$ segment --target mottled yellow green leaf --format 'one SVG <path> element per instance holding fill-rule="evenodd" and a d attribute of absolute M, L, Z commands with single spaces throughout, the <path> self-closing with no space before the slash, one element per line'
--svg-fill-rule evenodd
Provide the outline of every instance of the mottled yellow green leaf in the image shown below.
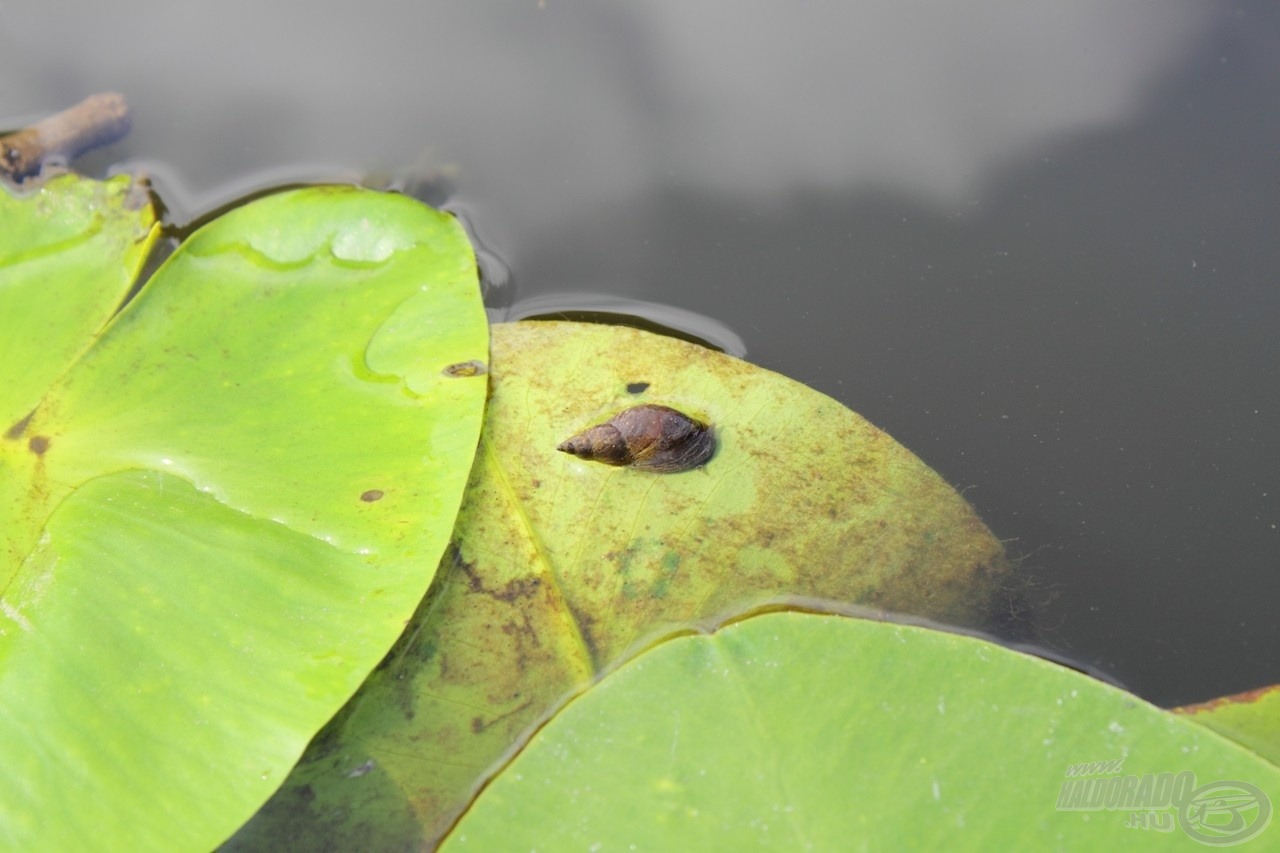
<path fill-rule="evenodd" d="M 564 323 L 524 323 L 493 328 L 491 392 L 481 444 L 450 549 L 431 592 L 400 645 L 304 759 L 282 791 L 236 840 L 248 846 L 270 846 L 290 839 L 385 848 L 437 838 L 498 761 L 540 720 L 598 675 L 662 637 L 707 626 L 741 612 L 798 598 L 851 602 L 968 624 L 981 623 L 985 606 L 1007 571 L 1002 548 L 962 498 L 916 457 L 846 407 L 794 381 L 711 350 L 632 329 Z M 720 447 L 706 467 L 671 475 L 609 467 L 556 452 L 561 440 L 639 402 L 671 406 L 713 425 Z"/>

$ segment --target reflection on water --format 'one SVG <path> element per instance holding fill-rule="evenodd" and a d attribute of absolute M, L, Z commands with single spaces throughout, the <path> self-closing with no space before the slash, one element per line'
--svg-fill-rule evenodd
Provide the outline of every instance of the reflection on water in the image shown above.
<path fill-rule="evenodd" d="M 782 203 L 796 189 L 877 187 L 952 203 L 973 197 L 991 173 L 1085 130 L 1120 122 L 1196 41 L 1206 36 L 1212 8 L 1203 4 L 1076 2 L 1047 10 L 987 0 L 956 4 L 692 4 L 663 0 L 625 7 L 568 2 L 498 6 L 460 2 L 405 8 L 389 3 L 266 5 L 239 0 L 210 7 L 134 2 L 76 5 L 76 33 L 47 25 L 47 6 L 21 4 L 7 11 L 0 74 L 24 83 L 3 93 L 2 114 L 39 111 L 109 86 L 125 90 L 135 110 L 136 136 L 126 150 L 170 165 L 185 178 L 167 196 L 176 217 L 190 217 L 225 202 L 230 186 L 262 185 L 262 172 L 290 168 L 289 183 L 305 176 L 296 163 L 338 163 L 364 170 L 434 160 L 456 163 L 464 184 L 484 187 L 485 201 L 520 218 L 546 219 L 616 198 L 634 197 L 662 179 L 703 190 L 757 194 L 763 203 Z M 119 49 L 143 29 L 151 33 L 145 53 Z"/>
<path fill-rule="evenodd" d="M 669 305 L 615 297 L 610 294 L 575 293 L 547 294 L 518 301 L 494 319 L 502 321 L 514 321 L 524 319 L 564 319 L 635 326 L 702 344 L 740 358 L 746 358 L 746 345 L 742 338 L 725 324 L 710 317 Z"/>

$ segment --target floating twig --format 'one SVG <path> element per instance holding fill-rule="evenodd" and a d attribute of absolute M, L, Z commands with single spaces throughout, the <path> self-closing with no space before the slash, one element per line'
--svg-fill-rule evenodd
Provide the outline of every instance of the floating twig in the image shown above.
<path fill-rule="evenodd" d="M 39 172 L 47 159 L 55 157 L 70 161 L 92 149 L 111 144 L 123 138 L 129 132 L 131 121 L 127 105 L 123 96 L 117 93 L 101 93 L 88 98 L 73 107 L 42 120 L 27 128 L 0 138 L 0 174 L 17 183 Z"/>

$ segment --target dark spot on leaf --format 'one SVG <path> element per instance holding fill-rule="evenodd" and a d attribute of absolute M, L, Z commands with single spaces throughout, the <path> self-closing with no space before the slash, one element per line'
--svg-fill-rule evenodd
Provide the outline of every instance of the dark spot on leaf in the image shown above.
<path fill-rule="evenodd" d="M 626 387 L 627 392 L 631 394 L 640 394 L 647 390 L 650 386 L 650 383 L 646 382 L 635 382 L 631 383 L 628 383 Z"/>
<path fill-rule="evenodd" d="M 5 433 L 5 437 L 14 441 L 23 434 L 35 414 L 34 410 L 12 425 Z"/>
<path fill-rule="evenodd" d="M 453 554 L 454 564 L 465 578 L 470 592 L 483 595 L 509 604 L 524 598 L 529 598 L 537 594 L 542 582 L 539 577 L 527 577 L 511 579 L 500 587 L 495 589 L 487 587 L 474 565 L 463 560 L 455 549 Z"/>
<path fill-rule="evenodd" d="M 43 455 L 47 450 L 50 444 L 50 439 L 46 436 L 34 436 L 29 439 L 28 445 L 29 449 L 37 455 Z"/>
<path fill-rule="evenodd" d="M 575 621 L 579 624 L 581 635 L 591 660 L 598 665 L 601 658 L 601 647 L 597 638 L 596 619 L 589 611 L 573 607 L 569 604 L 569 609 Z"/>
<path fill-rule="evenodd" d="M 469 592 L 483 595 L 498 601 L 512 603 L 520 599 L 532 597 L 538 593 L 542 583 L 541 578 L 535 577 L 513 578 L 495 590 L 486 586 L 474 563 L 468 563 L 462 557 L 456 543 L 451 543 L 446 553 L 446 557 L 465 579 Z"/>
<path fill-rule="evenodd" d="M 374 502 L 380 500 L 384 495 L 383 490 L 371 489 L 361 493 L 360 499 L 365 502 Z"/>
<path fill-rule="evenodd" d="M 497 716 L 486 722 L 479 716 L 473 717 L 470 723 L 470 727 L 473 733 L 481 733 L 490 727 L 506 720 L 511 717 L 519 715 L 533 704 L 531 699 L 526 701 L 504 713 Z M 520 694 L 516 693 L 510 698 L 515 699 L 519 698 Z"/>
<path fill-rule="evenodd" d="M 460 570 L 465 577 L 470 592 L 486 592 L 483 585 L 483 582 L 476 570 L 474 564 L 465 562 L 461 557 L 460 553 L 455 547 L 451 545 L 452 553 L 452 560 L 455 567 Z"/>
<path fill-rule="evenodd" d="M 472 360 L 465 362 L 453 364 L 446 367 L 442 372 L 444 375 L 452 377 L 470 377 L 479 375 L 483 375 L 487 373 L 487 367 L 484 363 L 477 360 Z"/>

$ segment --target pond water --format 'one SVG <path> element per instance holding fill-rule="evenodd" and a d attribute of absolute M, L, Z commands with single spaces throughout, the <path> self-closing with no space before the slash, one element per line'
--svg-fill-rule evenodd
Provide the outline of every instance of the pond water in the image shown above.
<path fill-rule="evenodd" d="M 1023 564 L 1032 623 L 1043 647 L 1104 671 L 1158 704 L 1183 703 L 1280 681 L 1280 239 L 1280 8 L 1269 2 L 904 3 L 684 3 L 660 0 L 626 6 L 581 2 L 256 4 L 237 0 L 213 4 L 49 3 L 7 6 L 0 27 L 0 114 L 11 127 L 107 89 L 126 93 L 135 114 L 130 138 L 83 161 L 84 170 L 147 169 L 176 226 L 193 222 L 249 193 L 288 182 L 333 179 L 454 191 L 450 202 L 479 235 L 495 315 L 513 317 L 572 309 L 632 312 L 703 337 L 835 397 L 893 435 L 959 488 Z"/>

